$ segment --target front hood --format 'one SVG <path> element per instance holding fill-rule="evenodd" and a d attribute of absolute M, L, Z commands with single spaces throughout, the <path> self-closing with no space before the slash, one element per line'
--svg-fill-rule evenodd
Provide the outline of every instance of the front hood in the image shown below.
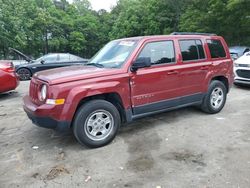
<path fill-rule="evenodd" d="M 240 64 L 250 64 L 250 55 L 244 55 L 242 56 L 235 61 L 235 63 Z"/>
<path fill-rule="evenodd" d="M 9 50 L 24 58 L 24 60 L 26 60 L 28 62 L 32 61 L 32 59 L 26 55 L 16 49 L 12 48 L 9 48 Z"/>
<path fill-rule="evenodd" d="M 113 69 L 99 68 L 92 66 L 84 66 L 81 65 L 77 66 L 72 66 L 60 68 L 53 69 L 39 72 L 34 75 L 34 77 L 47 82 L 51 85 L 56 84 L 62 83 L 75 81 L 84 79 L 88 79 L 97 77 L 106 76 L 114 74 L 117 74 L 119 71 L 117 69 Z"/>

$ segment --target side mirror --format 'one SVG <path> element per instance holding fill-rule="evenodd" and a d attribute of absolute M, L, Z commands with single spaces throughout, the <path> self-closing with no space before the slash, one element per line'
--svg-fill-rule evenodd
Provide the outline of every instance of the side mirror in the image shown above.
<path fill-rule="evenodd" d="M 150 67 L 151 65 L 151 58 L 149 57 L 141 57 L 137 59 L 136 60 L 131 67 L 131 71 L 134 72 L 138 70 L 140 68 Z"/>
<path fill-rule="evenodd" d="M 43 64 L 46 62 L 43 60 L 41 60 L 40 63 Z"/>

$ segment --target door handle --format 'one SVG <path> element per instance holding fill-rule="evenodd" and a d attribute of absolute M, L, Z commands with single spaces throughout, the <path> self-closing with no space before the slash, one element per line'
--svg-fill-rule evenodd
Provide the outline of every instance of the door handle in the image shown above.
<path fill-rule="evenodd" d="M 208 70 L 210 68 L 207 66 L 203 66 L 199 69 L 204 70 Z"/>
<path fill-rule="evenodd" d="M 177 74 L 178 74 L 178 71 L 171 71 L 167 72 L 168 75 Z"/>

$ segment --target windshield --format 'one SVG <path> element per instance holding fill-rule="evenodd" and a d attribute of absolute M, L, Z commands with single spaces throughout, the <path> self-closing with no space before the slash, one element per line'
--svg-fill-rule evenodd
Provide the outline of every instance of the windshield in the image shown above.
<path fill-rule="evenodd" d="M 124 40 L 122 41 L 112 41 L 110 42 L 101 49 L 90 61 L 87 65 L 98 65 L 99 67 L 110 68 L 117 68 L 121 67 L 129 56 L 136 46 L 137 42 L 136 40 Z"/>

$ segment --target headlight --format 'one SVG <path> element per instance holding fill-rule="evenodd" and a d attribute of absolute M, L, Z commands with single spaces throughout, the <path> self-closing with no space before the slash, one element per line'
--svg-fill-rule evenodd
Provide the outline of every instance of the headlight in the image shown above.
<path fill-rule="evenodd" d="M 239 67 L 239 64 L 238 63 L 234 63 L 235 68 L 236 67 Z"/>
<path fill-rule="evenodd" d="M 47 95 L 47 86 L 46 85 L 42 85 L 40 92 L 40 93 L 39 97 L 41 101 L 44 101 L 46 99 Z"/>

